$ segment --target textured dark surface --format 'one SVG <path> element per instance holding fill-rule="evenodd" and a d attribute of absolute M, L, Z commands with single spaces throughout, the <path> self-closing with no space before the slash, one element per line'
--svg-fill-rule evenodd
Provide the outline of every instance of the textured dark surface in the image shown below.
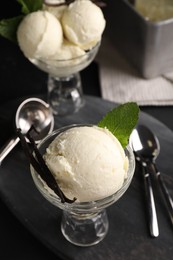
<path fill-rule="evenodd" d="M 87 260 L 88 259 L 141 259 L 171 259 L 173 251 L 172 241 L 173 233 L 163 204 L 160 198 L 157 187 L 155 187 L 155 191 L 157 202 L 157 206 L 159 221 L 160 235 L 156 240 L 149 237 L 147 226 L 146 224 L 143 187 L 140 172 L 136 172 L 130 187 L 123 197 L 115 204 L 111 206 L 107 209 L 110 224 L 108 236 L 99 244 L 95 246 L 87 248 L 80 248 L 72 245 L 63 238 L 60 229 L 61 211 L 48 203 L 40 194 L 36 189 L 31 178 L 28 163 L 23 153 L 19 144 L 4 161 L 1 167 L 0 186 L 0 197 L 14 215 L 33 235 L 51 250 L 54 254 L 63 259 Z M 173 196 L 173 178 L 172 174 L 173 162 L 170 158 L 173 158 L 173 152 L 172 148 L 173 142 L 173 133 L 161 123 L 153 118 L 141 112 L 141 116 L 140 121 L 148 126 L 155 131 L 158 136 L 161 143 L 161 153 L 158 159 L 158 165 L 170 190 Z M 97 123 L 106 112 L 116 105 L 116 104 L 97 98 L 86 96 L 86 105 L 76 114 L 63 118 L 56 118 L 55 128 L 68 124 L 75 123 Z M 3 106 L 0 110 L 4 117 L 9 116 L 10 111 L 14 111 L 18 101 L 11 102 Z M 5 257 L 1 259 L 9 259 Z M 3 224 L 8 226 L 8 223 Z"/>

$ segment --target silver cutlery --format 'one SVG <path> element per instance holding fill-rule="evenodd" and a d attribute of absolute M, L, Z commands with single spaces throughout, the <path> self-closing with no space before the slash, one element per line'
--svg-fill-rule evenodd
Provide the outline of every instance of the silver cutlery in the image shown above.
<path fill-rule="evenodd" d="M 157 216 L 155 202 L 153 191 L 153 189 L 151 179 L 151 173 L 149 170 L 149 168 L 145 158 L 146 150 L 145 136 L 144 138 L 142 133 L 142 135 L 141 136 L 140 125 L 133 130 L 129 141 L 132 148 L 134 152 L 136 160 L 141 163 L 142 168 L 143 172 L 145 193 L 146 199 L 147 210 L 148 214 L 149 226 L 150 235 L 153 237 L 158 237 L 159 235 L 159 230 Z"/>
<path fill-rule="evenodd" d="M 160 152 L 160 145 L 159 140 L 157 137 L 150 129 L 143 125 L 141 125 L 137 128 L 138 132 L 139 136 L 140 136 L 144 139 L 142 141 L 143 147 L 145 144 L 143 155 L 144 158 L 147 162 L 150 167 L 151 171 L 156 175 L 160 189 L 160 190 L 162 194 L 165 205 L 172 224 L 173 226 L 173 199 L 172 199 L 168 189 L 163 178 L 162 177 L 160 171 L 157 169 L 156 160 Z"/>

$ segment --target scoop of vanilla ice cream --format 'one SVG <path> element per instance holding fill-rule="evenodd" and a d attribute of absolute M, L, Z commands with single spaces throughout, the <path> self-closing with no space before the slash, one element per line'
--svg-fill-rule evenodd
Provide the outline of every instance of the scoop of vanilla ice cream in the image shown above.
<path fill-rule="evenodd" d="M 44 156 L 47 165 L 54 176 L 58 184 L 67 197 L 71 198 L 76 197 L 81 202 L 91 201 L 101 199 L 113 194 L 122 187 L 124 181 L 127 176 L 128 160 L 122 147 L 118 140 L 111 132 L 106 129 L 100 128 L 96 126 L 91 127 L 89 126 L 81 126 L 75 127 L 69 129 L 57 136 L 49 146 Z"/>
<path fill-rule="evenodd" d="M 64 41 L 61 47 L 60 47 L 52 58 L 52 59 L 57 60 L 67 60 L 74 59 L 78 57 L 79 59 L 79 57 L 84 55 L 85 53 L 86 52 L 79 47 L 65 40 Z M 72 63 L 70 64 L 75 64 L 75 60 L 70 62 Z"/>
<path fill-rule="evenodd" d="M 64 12 L 67 7 L 66 5 L 59 6 L 49 5 L 43 4 L 43 10 L 45 10 L 53 14 L 56 18 L 60 20 Z"/>
<path fill-rule="evenodd" d="M 63 34 L 61 24 L 55 16 L 47 11 L 36 11 L 26 15 L 19 25 L 17 32 L 17 37 L 19 45 L 24 54 L 27 58 L 47 58 L 50 56 L 54 55 L 57 50 L 61 45 L 63 40 Z"/>
<path fill-rule="evenodd" d="M 65 35 L 68 40 L 77 45 L 85 50 L 91 49 L 100 40 L 105 27 L 105 20 L 102 11 L 97 5 L 93 3 L 89 0 L 77 0 L 69 5 L 65 10 L 62 17 L 62 20 L 61 20 Z"/>
<path fill-rule="evenodd" d="M 86 54 L 84 50 L 83 50 L 77 46 L 65 40 L 64 41 L 61 46 L 54 55 L 49 57 L 49 59 L 42 59 L 49 67 L 51 74 L 56 76 L 57 74 L 57 70 L 59 76 L 67 75 L 73 73 L 71 70 L 71 65 L 72 67 L 75 65 L 79 65 L 86 60 L 87 60 L 87 57 L 84 55 Z M 60 73 L 60 69 L 62 68 L 62 70 Z M 41 63 L 42 65 L 43 67 L 43 62 Z M 42 67 L 43 71 L 45 69 Z"/>

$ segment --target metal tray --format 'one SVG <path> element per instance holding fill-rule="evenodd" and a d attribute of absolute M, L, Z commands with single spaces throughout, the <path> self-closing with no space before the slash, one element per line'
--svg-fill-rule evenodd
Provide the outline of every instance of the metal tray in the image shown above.
<path fill-rule="evenodd" d="M 10 210 L 29 231 L 42 243 L 59 257 L 63 259 L 76 260 L 96 260 L 131 259 L 135 260 L 143 258 L 148 260 L 159 259 L 171 259 L 173 251 L 172 242 L 172 231 L 169 221 L 166 216 L 166 212 L 162 204 L 159 196 L 157 194 L 157 203 L 160 231 L 160 236 L 156 239 L 151 239 L 148 234 L 145 215 L 145 207 L 143 203 L 143 186 L 139 172 L 136 172 L 131 185 L 124 196 L 116 203 L 107 209 L 109 221 L 109 231 L 105 239 L 97 245 L 85 248 L 81 248 L 73 245 L 66 241 L 62 235 L 60 230 L 61 210 L 52 205 L 39 193 L 34 184 L 30 172 L 28 162 L 19 144 L 11 153 L 10 153 L 1 166 L 0 183 L 0 197 Z M 141 112 L 140 121 L 149 126 L 155 131 L 159 138 L 161 145 L 161 152 L 158 161 L 158 166 L 163 172 L 165 180 L 173 196 L 173 178 L 172 174 L 173 164 L 173 133 L 164 125 L 152 117 L 146 114 Z M 89 97 L 85 96 L 86 104 L 79 112 L 73 115 L 61 118 L 56 116 L 55 123 L 55 128 L 65 125 L 75 123 L 92 123 L 96 124 L 106 112 L 116 106 L 116 104 L 99 98 Z M 4 118 L 15 111 L 17 102 L 7 104 L 0 108 L 0 112 Z"/>

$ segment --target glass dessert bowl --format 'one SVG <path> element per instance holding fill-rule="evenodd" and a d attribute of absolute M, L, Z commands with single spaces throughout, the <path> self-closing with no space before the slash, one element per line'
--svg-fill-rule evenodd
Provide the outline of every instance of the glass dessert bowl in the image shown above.
<path fill-rule="evenodd" d="M 51 203 L 62 210 L 63 214 L 61 224 L 61 230 L 64 236 L 67 240 L 73 244 L 80 246 L 89 246 L 94 245 L 98 243 L 103 240 L 107 233 L 109 228 L 109 222 L 107 217 L 106 208 L 114 203 L 125 193 L 129 186 L 132 180 L 135 168 L 135 161 L 133 151 L 128 145 L 125 150 L 125 153 L 128 159 L 128 165 L 127 176 L 122 186 L 118 191 L 113 194 L 102 199 L 92 201 L 84 202 L 80 202 L 76 201 L 72 203 L 62 203 L 60 198 L 51 190 L 39 176 L 31 165 L 31 174 L 34 182 L 36 186 L 43 196 Z M 38 147 L 41 154 L 44 155 L 48 146 L 58 135 L 71 128 L 78 126 L 93 126 L 91 125 L 71 125 L 59 129 L 50 134 L 44 139 L 41 142 Z"/>
<path fill-rule="evenodd" d="M 83 55 L 73 58 L 67 60 L 47 59 L 29 59 L 32 63 L 45 72 L 48 73 L 48 81 L 47 85 L 48 91 L 48 102 L 52 108 L 54 115 L 67 115 L 78 111 L 84 104 L 83 92 L 81 79 L 80 75 L 80 71 L 87 67 L 94 59 L 98 52 L 100 45 L 99 41 L 93 48 L 87 51 Z"/>

